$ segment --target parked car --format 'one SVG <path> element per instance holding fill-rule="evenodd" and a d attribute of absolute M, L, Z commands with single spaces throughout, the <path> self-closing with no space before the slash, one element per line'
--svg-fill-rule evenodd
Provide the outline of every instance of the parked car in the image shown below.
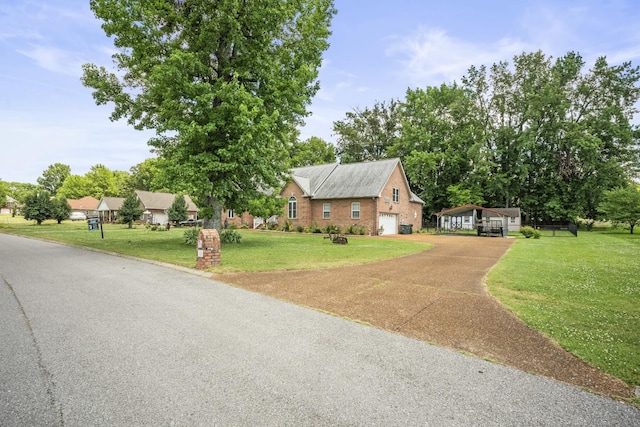
<path fill-rule="evenodd" d="M 203 224 L 203 220 L 200 219 L 198 220 L 191 218 L 187 219 L 187 220 L 179 222 L 179 225 L 182 226 L 200 226 Z"/>
<path fill-rule="evenodd" d="M 82 212 L 71 212 L 69 219 L 73 221 L 82 221 L 87 219 L 87 216 Z"/>

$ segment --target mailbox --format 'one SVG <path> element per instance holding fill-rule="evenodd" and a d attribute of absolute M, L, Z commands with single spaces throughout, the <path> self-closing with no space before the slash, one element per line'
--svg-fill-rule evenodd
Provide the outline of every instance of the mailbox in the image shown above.
<path fill-rule="evenodd" d="M 221 243 L 218 231 L 215 229 L 201 229 L 198 236 L 197 245 L 197 253 L 196 268 L 201 269 L 217 266 L 221 264 Z"/>

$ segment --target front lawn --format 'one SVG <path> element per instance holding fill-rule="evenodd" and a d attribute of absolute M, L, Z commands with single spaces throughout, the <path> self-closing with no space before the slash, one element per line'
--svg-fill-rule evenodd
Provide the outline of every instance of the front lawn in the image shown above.
<path fill-rule="evenodd" d="M 549 336 L 569 351 L 603 371 L 615 376 L 630 384 L 640 386 L 640 235 L 631 235 L 625 229 L 594 232 L 581 232 L 578 237 L 554 237 L 544 236 L 539 240 L 519 238 L 509 251 L 488 275 L 488 285 L 491 292 L 506 306 L 532 327 Z"/>
<path fill-rule="evenodd" d="M 242 242 L 238 244 L 222 244 L 222 265 L 211 270 L 215 272 L 286 270 L 299 269 L 313 269 L 361 264 L 411 254 L 427 249 L 431 246 L 425 243 L 383 239 L 366 236 L 347 236 L 350 242 L 346 245 L 333 244 L 321 234 L 314 234 L 254 231 L 250 230 L 236 230 L 242 237 Z M 183 244 L 183 236 L 186 228 L 172 228 L 168 231 L 150 231 L 141 226 L 129 230 L 126 225 L 116 224 L 104 224 L 104 240 L 100 231 L 88 231 L 86 221 L 76 222 L 64 221 L 61 225 L 49 220 L 40 225 L 3 215 L 0 218 L 0 231 L 52 240 L 189 267 L 195 267 L 196 257 L 196 247 Z"/>

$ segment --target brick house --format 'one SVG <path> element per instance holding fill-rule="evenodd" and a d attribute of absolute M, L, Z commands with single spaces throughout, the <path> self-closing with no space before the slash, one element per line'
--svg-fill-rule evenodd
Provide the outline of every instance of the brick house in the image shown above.
<path fill-rule="evenodd" d="M 280 195 L 287 200 L 284 215 L 278 220 L 280 225 L 289 220 L 293 227 L 311 227 L 315 225 L 322 228 L 330 224 L 341 227 L 343 231 L 350 226 L 365 229 L 366 234 L 398 234 L 401 229 L 408 230 L 401 225 L 411 226 L 413 231 L 421 228 L 423 201 L 411 192 L 405 173 L 399 159 L 390 159 L 381 161 L 347 164 L 329 164 L 296 168 L 292 170 L 291 181 L 285 185 Z"/>

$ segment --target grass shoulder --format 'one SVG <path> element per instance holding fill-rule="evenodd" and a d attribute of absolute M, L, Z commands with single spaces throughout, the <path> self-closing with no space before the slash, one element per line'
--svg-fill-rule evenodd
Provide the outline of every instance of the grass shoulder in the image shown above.
<path fill-rule="evenodd" d="M 490 292 L 525 322 L 553 339 L 569 351 L 603 371 L 615 376 L 632 385 L 640 386 L 640 360 L 637 356 L 640 352 L 640 282 L 638 278 L 638 254 L 640 250 L 640 237 L 621 230 L 582 232 L 578 237 L 544 237 L 538 240 L 519 238 L 509 251 L 488 275 L 487 282 Z"/>

